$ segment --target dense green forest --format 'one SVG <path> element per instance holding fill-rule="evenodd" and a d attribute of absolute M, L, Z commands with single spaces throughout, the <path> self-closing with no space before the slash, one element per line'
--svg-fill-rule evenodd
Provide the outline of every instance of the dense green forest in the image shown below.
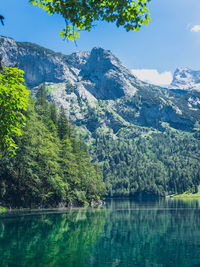
<path fill-rule="evenodd" d="M 99 162 L 103 172 L 103 177 L 106 184 L 109 196 L 131 196 L 146 195 L 163 196 L 174 193 L 182 193 L 186 191 L 194 193 L 198 191 L 198 186 L 200 183 L 200 132 L 198 128 L 192 133 L 181 131 L 169 127 L 163 132 L 155 132 L 137 135 L 133 138 L 119 138 L 115 140 L 102 135 L 96 140 L 94 155 Z"/>
<path fill-rule="evenodd" d="M 102 194 L 105 194 L 105 187 L 103 182 L 97 165 L 92 163 L 86 144 L 77 135 L 73 125 L 69 122 L 62 107 L 58 110 L 54 104 L 47 101 L 44 87 L 42 85 L 38 91 L 36 100 L 30 99 L 28 109 L 26 113 L 26 122 L 22 130 L 22 135 L 14 139 L 17 148 L 14 156 L 7 152 L 1 153 L 0 162 L 0 201 L 7 206 L 16 207 L 55 207 L 59 205 L 76 204 L 86 204 L 91 201 L 99 199 Z"/>

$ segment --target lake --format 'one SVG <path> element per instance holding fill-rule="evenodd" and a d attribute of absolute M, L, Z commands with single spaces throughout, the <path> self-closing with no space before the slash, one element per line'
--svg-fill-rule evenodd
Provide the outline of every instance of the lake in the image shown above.
<path fill-rule="evenodd" d="M 145 266 L 170 266 L 168 267 L 200 266 L 200 200 L 189 200 L 185 201 L 181 200 L 170 199 L 151 202 L 137 202 L 130 200 L 111 200 L 107 201 L 105 207 L 97 209 L 73 209 L 70 211 L 49 210 L 45 212 L 39 212 L 35 211 L 4 214 L 0 216 L 0 266 L 24 266 L 28 267 L 33 266 L 41 267 L 66 266 L 80 267 L 93 266 L 113 267 L 118 266 L 122 267 Z"/>

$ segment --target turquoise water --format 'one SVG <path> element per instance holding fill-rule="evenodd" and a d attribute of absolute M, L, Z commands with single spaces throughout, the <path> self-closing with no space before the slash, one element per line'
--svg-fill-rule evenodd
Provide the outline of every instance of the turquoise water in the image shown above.
<path fill-rule="evenodd" d="M 154 202 L 136 202 L 128 200 L 113 200 L 107 202 L 106 207 L 99 209 L 77 209 L 66 212 L 57 211 L 17 213 L 0 216 L 0 266 L 38 266 L 71 266 L 75 267 L 90 266 L 99 267 L 97 266 L 113 267 L 118 266 L 122 267 L 135 266 L 175 266 L 179 267 L 190 266 L 200 266 L 200 202 L 196 200 L 189 201 L 165 200 Z"/>

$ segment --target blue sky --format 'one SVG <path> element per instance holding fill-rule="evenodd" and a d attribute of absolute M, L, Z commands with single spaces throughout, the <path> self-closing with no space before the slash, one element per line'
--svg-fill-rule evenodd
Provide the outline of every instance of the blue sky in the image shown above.
<path fill-rule="evenodd" d="M 27 41 L 37 43 L 53 50 L 67 54 L 82 50 L 87 51 L 96 46 L 100 46 L 111 51 L 130 69 L 137 70 L 133 71 L 143 80 L 152 80 L 153 83 L 164 84 L 169 83 L 170 78 L 176 67 L 183 66 L 200 71 L 200 0 L 153 0 L 149 6 L 152 20 L 146 28 L 145 26 L 138 32 L 131 32 L 127 33 L 124 29 L 118 29 L 115 25 L 101 22 L 97 23 L 95 28 L 90 32 L 82 32 L 80 38 L 77 42 L 77 47 L 71 42 L 64 41 L 58 35 L 64 23 L 61 17 L 57 16 L 49 16 L 40 8 L 30 5 L 27 0 L 0 0 L 0 13 L 6 17 L 5 26 L 0 26 L 0 35 L 8 36 L 13 38 L 18 41 Z"/>

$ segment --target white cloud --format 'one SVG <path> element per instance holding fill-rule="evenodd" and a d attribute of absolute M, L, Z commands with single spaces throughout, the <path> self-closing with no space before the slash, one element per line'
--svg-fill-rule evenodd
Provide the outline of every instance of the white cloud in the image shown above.
<path fill-rule="evenodd" d="M 190 30 L 190 31 L 195 32 L 200 32 L 200 25 L 197 25 L 193 26 Z"/>
<path fill-rule="evenodd" d="M 146 82 L 157 85 L 163 86 L 167 86 L 171 84 L 173 77 L 172 73 L 169 71 L 167 71 L 160 73 L 155 69 L 132 69 L 131 72 L 139 79 Z"/>

